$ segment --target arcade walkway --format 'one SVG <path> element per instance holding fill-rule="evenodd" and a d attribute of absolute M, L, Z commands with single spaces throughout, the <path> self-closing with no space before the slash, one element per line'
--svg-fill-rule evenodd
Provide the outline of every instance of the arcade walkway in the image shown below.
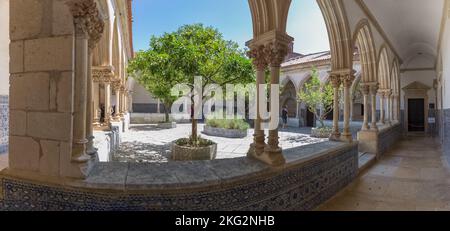
<path fill-rule="evenodd" d="M 370 211 L 374 210 L 389 211 L 396 210 L 405 211 L 423 210 L 427 211 L 442 210 L 450 210 L 450 172 L 443 159 L 441 160 L 442 154 L 438 141 L 431 138 L 419 137 L 408 137 L 400 143 L 371 168 L 361 174 L 359 178 L 334 198 L 320 207 L 319 210 L 334 211 Z"/>

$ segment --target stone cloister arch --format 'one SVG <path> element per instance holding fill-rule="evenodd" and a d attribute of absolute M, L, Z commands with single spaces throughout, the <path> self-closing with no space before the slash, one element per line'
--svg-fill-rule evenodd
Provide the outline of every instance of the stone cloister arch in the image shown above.
<path fill-rule="evenodd" d="M 351 35 L 342 0 L 335 1 L 319 0 L 317 2 L 322 12 L 329 35 L 332 58 L 332 66 L 331 77 L 334 89 L 334 110 L 333 133 L 332 140 L 343 140 L 348 142 L 352 142 L 352 135 L 350 131 L 350 124 L 351 94 L 350 89 L 354 79 L 354 72 L 352 67 L 353 51 L 351 47 Z M 250 57 L 254 59 L 254 64 L 257 70 L 257 85 L 264 83 L 264 72 L 266 67 L 270 66 L 271 74 L 271 84 L 279 84 L 280 67 L 281 63 L 287 52 L 289 44 L 294 40 L 286 32 L 287 21 L 291 0 L 278 1 L 266 0 L 249 0 L 250 9 L 252 14 L 254 39 L 247 43 L 250 49 Z M 269 131 L 268 145 L 265 144 L 265 136 L 264 132 L 259 125 L 261 120 L 258 117 L 255 122 L 255 139 L 250 152 L 256 158 L 271 164 L 282 164 L 284 161 L 281 154 L 281 150 L 278 146 L 278 130 Z M 342 136 L 339 127 L 339 89 L 342 83 L 344 86 L 344 93 L 345 97 L 344 110 L 344 130 Z"/>
<path fill-rule="evenodd" d="M 391 107 L 390 111 L 391 111 L 390 117 L 393 122 L 399 122 L 400 120 L 400 95 L 401 91 L 400 86 L 400 67 L 397 59 L 394 59 L 392 64 L 391 71 L 391 86 L 392 90 L 391 101 Z"/>
<path fill-rule="evenodd" d="M 376 93 L 378 89 L 377 62 L 376 54 L 376 50 L 372 33 L 370 25 L 367 19 L 362 19 L 357 25 L 356 29 L 354 33 L 353 40 L 354 47 L 357 47 L 360 55 L 361 71 L 361 89 L 364 96 L 364 118 L 362 130 L 366 131 L 370 129 L 377 131 L 376 110 Z M 370 95 L 371 107 L 371 113 L 369 113 L 369 97 Z M 369 127 L 369 114 L 371 114 L 372 122 Z"/>
<path fill-rule="evenodd" d="M 384 125 L 385 124 L 390 122 L 390 116 L 389 118 L 390 112 L 390 97 L 392 93 L 391 88 L 391 74 L 388 56 L 387 49 L 384 45 L 380 51 L 378 58 L 378 66 L 379 86 L 379 90 L 378 92 L 380 96 L 380 123 Z"/>

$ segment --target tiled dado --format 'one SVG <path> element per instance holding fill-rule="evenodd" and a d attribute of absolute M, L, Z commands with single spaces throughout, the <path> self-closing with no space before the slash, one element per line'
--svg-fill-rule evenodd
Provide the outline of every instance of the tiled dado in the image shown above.
<path fill-rule="evenodd" d="M 385 153 L 391 148 L 401 139 L 403 135 L 403 131 L 402 126 L 401 124 L 396 124 L 384 130 L 381 130 L 379 134 L 378 150 L 381 156 Z"/>
<path fill-rule="evenodd" d="M 9 97 L 6 95 L 0 95 L 0 154 L 7 152 L 8 147 L 8 143 L 9 129 L 8 130 L 9 124 Z"/>
<path fill-rule="evenodd" d="M 61 210 L 128 211 L 132 210 L 145 211 L 183 211 L 188 210 L 227 211 L 231 210 L 258 211 L 312 210 L 333 196 L 355 179 L 358 167 L 358 156 L 357 145 L 352 145 L 328 155 L 303 163 L 297 164 L 279 172 L 268 175 L 259 176 L 251 175 L 228 186 L 221 186 L 217 184 L 203 186 L 199 189 L 179 190 L 167 192 L 161 191 L 153 192 L 149 191 L 137 193 L 123 191 L 119 194 L 109 193 L 102 191 L 84 191 L 79 189 L 50 186 L 45 186 L 7 178 L 1 179 L 0 192 L 0 210 Z"/>
<path fill-rule="evenodd" d="M 446 109 L 444 110 L 443 111 L 443 118 L 444 116 L 443 123 L 444 128 L 443 131 L 444 141 L 443 146 L 443 150 L 449 164 L 450 164 L 450 109 Z"/>

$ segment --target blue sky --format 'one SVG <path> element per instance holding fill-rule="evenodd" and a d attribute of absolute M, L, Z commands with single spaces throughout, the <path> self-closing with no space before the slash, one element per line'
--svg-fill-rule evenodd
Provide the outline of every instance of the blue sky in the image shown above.
<path fill-rule="evenodd" d="M 218 28 L 223 34 L 226 39 L 238 42 L 241 47 L 245 47 L 245 42 L 252 38 L 252 31 L 251 16 L 247 0 L 133 0 L 134 28 L 134 42 L 135 50 L 140 50 L 147 49 L 150 37 L 153 35 L 159 36 L 165 32 L 172 32 L 184 24 L 200 23 Z M 295 51 L 302 53 L 309 53 L 328 50 L 329 47 L 326 28 L 319 8 L 315 0 L 293 0 L 288 21 L 288 34 L 295 38 Z"/>

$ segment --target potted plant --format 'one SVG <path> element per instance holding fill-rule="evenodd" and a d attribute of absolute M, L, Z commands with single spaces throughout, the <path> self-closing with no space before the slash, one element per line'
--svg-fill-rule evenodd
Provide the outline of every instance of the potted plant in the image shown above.
<path fill-rule="evenodd" d="M 192 136 L 188 138 L 182 138 L 177 140 L 173 142 L 172 147 L 172 152 L 171 159 L 177 161 L 182 161 L 203 160 L 212 160 L 216 158 L 217 152 L 217 144 L 210 140 L 204 139 L 199 136 L 194 140 Z"/>
<path fill-rule="evenodd" d="M 317 70 L 314 66 L 312 70 L 311 78 L 305 85 L 302 91 L 298 95 L 299 100 L 307 105 L 309 111 L 314 114 L 315 118 L 319 123 L 316 127 L 312 128 L 311 133 L 311 137 L 320 138 L 329 138 L 332 133 L 332 128 L 325 125 L 324 121 L 329 113 L 331 113 L 333 109 L 333 105 L 334 95 L 333 89 L 330 83 L 322 84 L 319 79 Z M 322 110 L 318 109 L 321 108 Z"/>

